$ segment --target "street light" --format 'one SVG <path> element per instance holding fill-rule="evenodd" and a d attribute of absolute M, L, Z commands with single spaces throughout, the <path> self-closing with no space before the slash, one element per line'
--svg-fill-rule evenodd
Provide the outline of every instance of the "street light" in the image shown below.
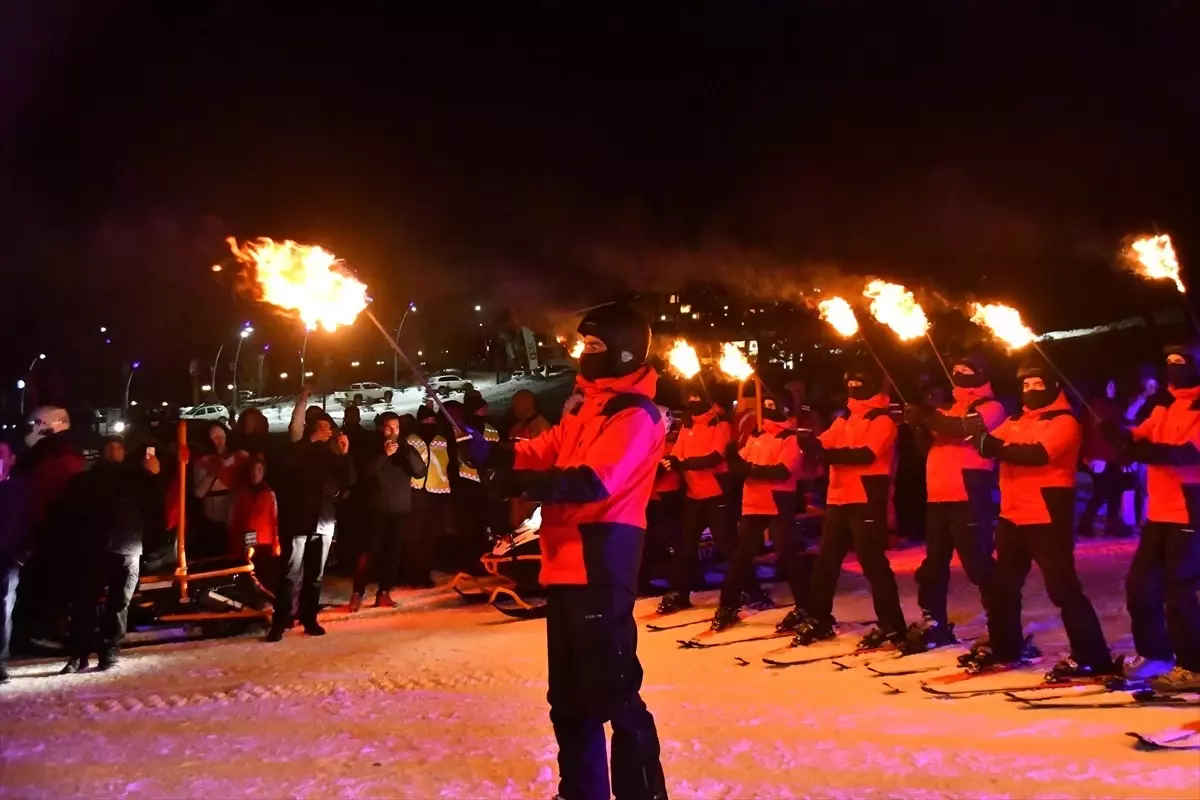
<path fill-rule="evenodd" d="M 356 368 L 360 366 L 360 362 L 358 361 L 351 361 L 351 366 Z"/>
<path fill-rule="evenodd" d="M 405 322 L 409 313 L 417 313 L 417 308 L 415 303 L 410 303 L 402 316 L 396 332 L 396 341 L 399 342 L 401 333 Z M 398 378 L 398 353 L 394 351 L 393 358 L 393 388 L 399 383 Z"/>
<path fill-rule="evenodd" d="M 135 361 L 131 363 L 125 389 L 125 409 L 127 410 L 131 407 L 130 394 L 130 389 L 133 377 L 140 365 L 140 361 Z"/>
<path fill-rule="evenodd" d="M 100 328 L 100 332 L 102 333 L 106 333 L 107 331 L 107 327 L 105 326 L 101 326 Z"/>
<path fill-rule="evenodd" d="M 284 372 L 280 373 L 279 378 L 282 380 L 286 380 L 288 377 L 288 373 Z"/>
<path fill-rule="evenodd" d="M 212 384 L 206 384 L 201 386 L 201 391 L 204 392 L 211 392 L 212 388 Z"/>
<path fill-rule="evenodd" d="M 25 402 L 27 386 L 27 382 L 22 380 L 19 387 L 21 391 L 20 408 L 20 412 L 23 417 L 25 411 Z M 45 353 L 39 353 L 31 362 L 26 372 L 27 376 L 31 374 L 38 361 L 46 359 Z"/>
<path fill-rule="evenodd" d="M 240 352 L 244 343 L 253 332 L 253 328 L 247 323 L 239 333 L 238 345 L 235 354 L 235 358 L 232 366 L 233 378 L 233 382 L 230 387 L 231 391 L 233 392 L 230 409 L 232 413 L 237 414 L 238 399 L 236 386 L 238 378 L 237 370 L 240 357 Z"/>
<path fill-rule="evenodd" d="M 476 312 L 480 312 L 483 310 L 482 309 L 481 305 L 477 305 L 473 308 Z"/>

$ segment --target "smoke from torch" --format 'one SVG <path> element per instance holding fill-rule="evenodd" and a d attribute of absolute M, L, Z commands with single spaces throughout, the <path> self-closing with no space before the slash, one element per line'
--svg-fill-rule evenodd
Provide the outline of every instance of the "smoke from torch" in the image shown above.
<path fill-rule="evenodd" d="M 1167 233 L 1154 236 L 1146 236 L 1133 241 L 1130 246 L 1136 271 L 1144 277 L 1155 280 L 1171 280 L 1180 293 L 1186 293 L 1186 289 L 1181 279 L 1179 263 L 1170 237 Z"/>
<path fill-rule="evenodd" d="M 667 356 L 668 363 L 679 375 L 686 379 L 690 379 L 700 372 L 700 364 L 695 349 L 683 339 L 677 339 L 673 345 Z"/>
<path fill-rule="evenodd" d="M 1015 308 L 1001 304 L 986 304 L 972 303 L 970 321 L 989 330 L 995 337 L 1003 342 L 1009 350 L 1017 350 L 1025 347 L 1036 340 L 1035 334 L 1023 322 L 1019 313 Z"/>
<path fill-rule="evenodd" d="M 849 303 L 841 297 L 832 297 L 818 302 L 818 309 L 821 318 L 829 323 L 841 336 L 849 338 L 857 334 L 859 330 L 859 325 L 853 310 Z"/>
<path fill-rule="evenodd" d="M 331 332 L 341 325 L 350 325 L 367 306 L 367 287 L 352 275 L 341 260 L 319 246 L 302 245 L 290 240 L 276 242 L 268 238 L 260 238 L 239 246 L 235 238 L 231 237 L 226 240 L 235 258 L 247 268 L 252 290 L 258 299 L 294 314 L 309 328 L 322 327 Z"/>
<path fill-rule="evenodd" d="M 719 363 L 720 369 L 728 376 L 740 381 L 746 381 L 753 373 L 753 369 L 745 356 L 737 346 L 730 342 L 722 344 L 722 353 Z"/>
<path fill-rule="evenodd" d="M 917 302 L 913 294 L 903 286 L 875 279 L 868 284 L 863 293 L 870 301 L 870 312 L 876 320 L 892 329 L 902 341 L 909 341 L 926 335 L 929 329 L 929 322 L 922 308 Z"/>

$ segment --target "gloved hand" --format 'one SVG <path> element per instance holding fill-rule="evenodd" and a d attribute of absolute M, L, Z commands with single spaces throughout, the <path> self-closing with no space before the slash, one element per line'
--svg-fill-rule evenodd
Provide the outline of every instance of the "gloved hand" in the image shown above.
<path fill-rule="evenodd" d="M 979 413 L 970 413 L 963 418 L 963 426 L 969 438 L 976 439 L 980 439 L 988 433 L 986 422 Z"/>
<path fill-rule="evenodd" d="M 491 452 L 492 443 L 486 440 L 482 433 L 473 432 L 471 435 L 460 438 L 456 441 L 456 445 L 459 461 L 477 469 L 485 465 Z"/>
<path fill-rule="evenodd" d="M 820 442 L 811 430 L 801 430 L 797 432 L 797 443 L 803 453 L 808 454 L 812 452 L 820 447 Z"/>

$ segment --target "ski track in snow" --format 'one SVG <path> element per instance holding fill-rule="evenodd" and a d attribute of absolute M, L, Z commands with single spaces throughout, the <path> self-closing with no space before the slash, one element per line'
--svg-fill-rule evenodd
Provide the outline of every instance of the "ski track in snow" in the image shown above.
<path fill-rule="evenodd" d="M 7 798 L 391 798 L 546 798 L 556 791 L 555 747 L 546 708 L 543 623 L 509 621 L 485 606 L 457 606 L 444 591 L 406 594 L 398 611 L 347 615 L 332 610 L 328 636 L 316 639 L 293 633 L 274 646 L 251 637 L 130 649 L 116 672 L 58 676 L 59 661 L 14 664 L 14 682 L 0 689 L 0 797 Z M 645 699 L 656 716 L 672 798 L 935 798 L 1200 797 L 1200 776 L 1194 751 L 1142 752 L 1123 733 L 1128 730 L 1159 731 L 1197 719 L 1196 709 L 1144 708 L 1063 711 L 1028 709 L 997 696 L 945 701 L 915 691 L 921 675 L 890 679 L 911 682 L 914 691 L 888 696 L 880 680 L 861 668 L 841 671 L 821 663 L 778 671 L 733 665 L 730 653 L 754 660 L 779 642 L 761 642 L 707 651 L 680 651 L 671 632 L 641 634 L 640 651 L 646 670 Z M 1132 545 L 1080 544 L 1080 572 L 1116 649 L 1128 648 L 1123 583 Z M 1065 649 L 1064 634 L 1035 569 L 1026 587 L 1026 621 L 1049 658 Z M 852 564 L 842 577 L 836 611 L 842 620 L 870 618 L 870 599 Z M 956 567 L 951 608 L 956 618 L 977 628 L 978 598 Z M 916 613 L 912 575 L 920 550 L 893 553 L 909 617 Z M 326 600 L 344 603 L 346 586 L 332 582 Z M 646 598 L 637 613 L 648 614 L 656 601 Z"/>

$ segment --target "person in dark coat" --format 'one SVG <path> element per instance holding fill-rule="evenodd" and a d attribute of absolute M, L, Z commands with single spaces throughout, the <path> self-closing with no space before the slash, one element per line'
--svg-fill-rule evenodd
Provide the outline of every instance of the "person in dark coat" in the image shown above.
<path fill-rule="evenodd" d="M 355 560 L 353 592 L 349 606 L 351 612 L 357 612 L 361 606 L 369 570 L 375 572 L 378 583 L 375 607 L 394 607 L 395 602 L 389 593 L 396 583 L 405 532 L 412 505 L 412 478 L 424 479 L 426 466 L 419 452 L 402 437 L 400 417 L 393 412 L 385 412 L 376 418 L 379 437 L 366 458 L 356 491 L 362 493 L 368 514 L 366 531 Z"/>
<path fill-rule="evenodd" d="M 323 414 L 314 420 L 300 440 L 294 444 L 285 469 L 284 482 L 288 487 L 280 512 L 280 535 L 284 545 L 285 571 L 275 595 L 274 614 L 268 641 L 278 642 L 295 619 L 299 619 L 307 634 L 317 636 L 326 633 L 317 621 L 322 580 L 336 525 L 336 505 L 338 496 L 355 482 L 354 466 L 349 456 L 350 441 L 344 434 L 336 433 L 332 419 Z"/>
<path fill-rule="evenodd" d="M 6 667 L 12 631 L 12 613 L 15 604 L 21 569 L 29 555 L 31 539 L 30 521 L 28 517 L 28 505 L 27 488 L 23 479 L 12 474 L 16 459 L 14 448 L 8 441 L 0 441 L 0 683 L 6 683 L 9 679 Z"/>
<path fill-rule="evenodd" d="M 166 488 L 160 479 L 160 463 L 150 450 L 138 465 L 126 459 L 125 441 L 119 437 L 111 437 L 105 443 L 101 460 L 89 471 L 78 474 L 66 491 L 74 518 L 70 546 L 73 595 L 69 643 L 69 659 L 61 674 L 72 674 L 87 668 L 90 655 L 94 652 L 99 656 L 99 669 L 108 670 L 116 665 L 120 645 L 126 633 L 129 606 L 138 582 L 144 534 L 162 514 L 159 505 Z M 95 635 L 99 623 L 99 638 Z"/>

